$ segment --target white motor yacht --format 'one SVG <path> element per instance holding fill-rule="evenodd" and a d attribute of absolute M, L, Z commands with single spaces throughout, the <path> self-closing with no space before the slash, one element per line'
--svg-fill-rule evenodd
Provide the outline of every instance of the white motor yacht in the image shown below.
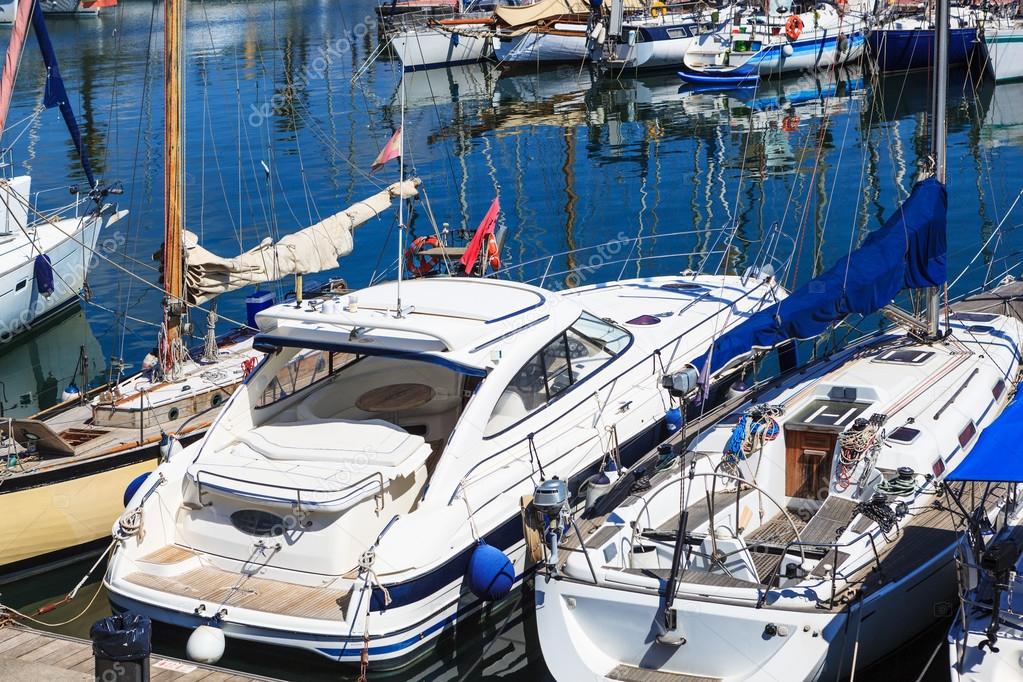
<path fill-rule="evenodd" d="M 686 274 L 585 286 L 556 292 L 507 280 L 443 277 L 382 284 L 323 302 L 277 305 L 260 313 L 254 346 L 269 355 L 230 400 L 203 440 L 171 455 L 139 488 L 114 532 L 118 539 L 104 581 L 114 606 L 187 628 L 215 627 L 225 636 L 308 650 L 344 663 L 357 663 L 364 652 L 373 666 L 395 666 L 416 655 L 461 618 L 507 593 L 528 567 L 521 510 L 538 481 L 558 475 L 574 491 L 599 470 L 627 466 L 679 424 L 679 411 L 661 381 L 707 347 L 713 338 L 784 295 L 770 275 L 742 277 Z"/>

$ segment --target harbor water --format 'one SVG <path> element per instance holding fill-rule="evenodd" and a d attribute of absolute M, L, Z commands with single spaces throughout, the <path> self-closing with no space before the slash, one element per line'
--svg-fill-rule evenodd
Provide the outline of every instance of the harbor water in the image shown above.
<path fill-rule="evenodd" d="M 207 250 L 228 257 L 327 217 L 399 178 L 397 161 L 370 173 L 376 155 L 403 121 L 406 174 L 421 177 L 427 198 L 411 221 L 412 233 L 431 234 L 430 215 L 453 231 L 472 231 L 499 196 L 505 276 L 559 287 L 692 269 L 742 271 L 770 249 L 786 286 L 804 282 L 854 247 L 895 209 L 928 164 L 930 72 L 876 76 L 858 67 L 764 82 L 754 88 L 708 91 L 682 86 L 674 73 L 603 79 L 583 64 L 508 72 L 483 64 L 402 75 L 400 64 L 379 51 L 373 0 L 297 0 L 258 2 L 189 2 L 186 68 L 186 224 Z M 53 404 L 80 370 L 77 360 L 83 349 L 91 382 L 106 381 L 120 368 L 133 372 L 155 344 L 163 300 L 155 254 L 162 243 L 163 173 L 162 5 L 141 0 L 126 0 L 97 18 L 50 20 L 52 38 L 97 176 L 125 185 L 119 201 L 130 217 L 102 235 L 89 277 L 88 300 L 78 308 L 0 348 L 0 396 L 4 415 L 24 416 Z M 1007 274 L 1023 275 L 1023 236 L 1014 202 L 1023 186 L 1023 83 L 993 84 L 974 71 L 953 71 L 949 100 L 949 295 L 958 296 Z M 547 679 L 531 619 L 532 593 L 528 585 L 440 641 L 408 670 L 370 675 L 372 679 Z M 30 172 L 41 209 L 67 204 L 67 186 L 85 181 L 57 111 L 41 109 L 45 72 L 38 54 L 26 51 L 4 140 L 15 173 Z M 356 231 L 354 251 L 333 274 L 355 287 L 393 276 L 398 249 L 397 221 L 387 212 Z M 295 680 L 355 679 L 322 659 L 229 643 L 224 666 Z M 0 586 L 3 603 L 28 610 L 60 599 L 92 563 L 85 559 L 49 573 Z M 933 631 L 871 675 L 870 679 L 915 679 L 943 639 L 950 613 L 936 613 Z M 217 313 L 223 326 L 245 319 L 245 290 L 222 296 Z M 101 592 L 83 616 L 58 631 L 79 636 L 110 608 Z M 55 623 L 79 612 L 99 589 L 97 573 L 73 603 L 42 617 Z M 157 628 L 156 650 L 183 657 L 186 633 Z M 946 680 L 944 650 L 940 650 L 925 680 Z M 295 289 L 290 279 L 270 287 L 279 299 Z M 194 337 L 199 342 L 208 320 L 195 318 Z"/>

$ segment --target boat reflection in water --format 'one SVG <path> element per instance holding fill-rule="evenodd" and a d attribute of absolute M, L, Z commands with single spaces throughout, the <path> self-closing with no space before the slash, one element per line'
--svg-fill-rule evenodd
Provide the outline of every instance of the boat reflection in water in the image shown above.
<path fill-rule="evenodd" d="M 85 389 L 85 384 L 103 374 L 106 368 L 103 351 L 92 331 L 80 306 L 76 305 L 57 317 L 18 337 L 4 348 L 0 356 L 0 413 L 4 417 L 26 417 L 53 406 L 62 401 L 62 395 L 72 387 L 74 391 Z"/>
<path fill-rule="evenodd" d="M 854 66 L 797 78 L 763 81 L 756 87 L 727 89 L 706 89 L 683 87 L 680 91 L 685 112 L 689 118 L 714 127 L 723 126 L 747 139 L 733 146 L 738 158 L 731 164 L 759 177 L 813 171 L 820 143 L 832 146 L 825 136 L 829 119 L 838 114 L 849 114 L 865 97 L 862 67 Z M 817 140 L 808 140 L 807 135 L 818 136 Z"/>

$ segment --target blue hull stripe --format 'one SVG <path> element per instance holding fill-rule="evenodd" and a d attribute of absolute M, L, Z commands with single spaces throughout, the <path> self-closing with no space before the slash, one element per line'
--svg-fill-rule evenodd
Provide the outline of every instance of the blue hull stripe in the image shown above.
<path fill-rule="evenodd" d="M 440 566 L 422 576 L 404 582 L 386 586 L 392 601 L 385 607 L 385 596 L 381 587 L 374 588 L 370 606 L 371 610 L 379 612 L 412 604 L 427 598 L 454 582 L 459 582 L 464 579 L 470 558 L 475 546 L 469 546 Z M 660 419 L 655 425 L 624 443 L 620 449 L 623 465 L 629 466 L 654 448 L 664 435 L 664 420 Z M 488 544 L 504 551 L 522 541 L 521 518 L 517 513 L 483 538 Z M 569 489 L 574 491 L 587 478 L 595 473 L 600 463 L 596 463 L 591 467 L 573 476 L 569 481 Z"/>

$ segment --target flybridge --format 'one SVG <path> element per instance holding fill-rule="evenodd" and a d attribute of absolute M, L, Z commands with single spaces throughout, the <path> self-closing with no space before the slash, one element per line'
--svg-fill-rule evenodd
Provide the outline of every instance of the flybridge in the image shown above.
<path fill-rule="evenodd" d="M 278 305 L 259 314 L 256 319 L 262 333 L 256 338 L 257 346 L 267 350 L 283 347 L 299 347 L 350 352 L 362 355 L 402 356 L 446 364 L 463 373 L 482 374 L 494 364 L 490 352 L 518 333 L 540 326 L 549 327 L 551 336 L 569 326 L 583 311 L 576 302 L 534 287 L 509 282 L 468 278 L 436 278 L 407 281 L 402 288 L 405 306 L 400 317 L 396 312 L 396 286 L 392 283 L 376 286 L 348 296 L 307 301 L 301 306 L 290 304 Z"/>

